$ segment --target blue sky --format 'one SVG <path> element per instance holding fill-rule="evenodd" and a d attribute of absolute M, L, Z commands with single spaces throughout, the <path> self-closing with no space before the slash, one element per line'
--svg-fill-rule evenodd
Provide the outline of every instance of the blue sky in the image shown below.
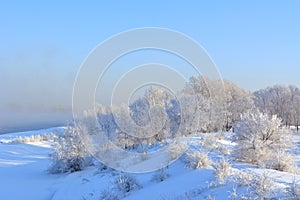
<path fill-rule="evenodd" d="M 72 87 L 78 69 L 80 65 L 94 47 L 107 38 L 120 32 L 130 29 L 144 27 L 159 27 L 173 29 L 191 37 L 204 47 L 217 66 L 222 76 L 249 90 L 254 90 L 276 84 L 292 84 L 300 87 L 300 1 L 160 1 L 37 1 L 9 1 L 0 3 L 0 80 L 1 100 L 0 127 L 28 124 L 37 119 L 47 122 L 70 118 L 69 114 L 63 114 L 71 104 Z"/>

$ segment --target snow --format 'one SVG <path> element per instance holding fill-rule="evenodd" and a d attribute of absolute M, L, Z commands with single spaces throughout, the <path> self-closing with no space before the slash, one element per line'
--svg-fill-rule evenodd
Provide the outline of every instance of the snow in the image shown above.
<path fill-rule="evenodd" d="M 46 171 L 47 167 L 49 163 L 47 156 L 49 152 L 49 148 L 42 147 L 28 144 L 18 144 L 16 145 L 0 144 L 0 175 L 1 179 L 0 186 L 1 199 L 49 199 L 53 193 L 50 189 L 55 180 L 54 176 L 50 176 Z"/>
<path fill-rule="evenodd" d="M 19 136 L 30 136 L 34 134 L 47 134 L 55 132 L 61 132 L 65 128 L 61 127 L 51 129 L 29 132 L 0 135 L 0 199 L 17 199 L 39 200 L 47 199 L 60 200 L 100 199 L 101 193 L 105 190 L 118 194 L 114 184 L 115 180 L 121 173 L 110 169 L 102 170 L 96 165 L 79 172 L 54 175 L 47 172 L 50 162 L 48 156 L 51 151 L 51 142 L 47 141 L 30 142 L 25 144 L 21 143 L 10 143 L 10 141 Z M 165 170 L 170 175 L 167 179 L 161 182 L 153 180 L 153 176 L 156 172 L 137 174 L 132 174 L 143 187 L 140 189 L 131 191 L 120 198 L 129 200 L 139 199 L 206 199 L 211 196 L 217 199 L 229 199 L 236 186 L 234 182 L 227 182 L 223 185 L 219 183 L 215 176 L 215 169 L 211 166 L 197 170 L 191 169 L 186 167 L 181 158 L 173 163 Z M 232 165 L 232 174 L 245 173 L 254 176 L 261 176 L 265 174 L 272 178 L 278 188 L 286 188 L 295 182 L 300 182 L 300 176 L 285 172 L 280 172 L 275 170 L 261 169 L 252 165 L 234 162 Z M 217 140 L 218 143 L 225 145 L 229 148 L 233 148 L 235 144 L 230 141 L 230 132 L 228 136 Z M 191 149 L 196 151 L 201 149 L 198 145 L 200 137 L 194 136 L 192 139 Z M 300 163 L 299 146 L 291 150 L 298 164 Z M 222 156 L 218 153 L 208 151 L 209 155 L 212 160 L 218 160 Z M 243 193 L 247 196 L 247 188 L 237 188 L 238 192 Z M 292 137 L 295 142 L 300 142 L 300 136 L 296 134 Z M 150 163 L 145 162 L 139 164 L 137 168 Z"/>

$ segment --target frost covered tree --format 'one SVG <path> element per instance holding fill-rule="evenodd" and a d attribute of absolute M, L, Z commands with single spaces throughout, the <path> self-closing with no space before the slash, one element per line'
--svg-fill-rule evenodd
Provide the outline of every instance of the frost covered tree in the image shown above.
<path fill-rule="evenodd" d="M 180 119 L 181 121 L 180 112 L 181 114 L 180 104 L 178 100 L 174 98 L 175 99 L 171 99 L 170 104 L 169 103 L 166 107 L 166 112 L 168 116 L 170 129 L 170 133 L 173 135 L 174 135 L 178 132 L 180 125 Z"/>
<path fill-rule="evenodd" d="M 112 109 L 111 107 L 101 105 L 97 105 L 96 108 L 97 119 L 100 126 L 100 131 L 101 131 L 106 134 L 105 135 L 111 139 L 115 137 L 116 135 L 116 133 L 117 125 L 116 125 Z M 96 126 L 94 124 L 90 124 L 88 126 L 85 122 L 85 126 L 86 124 L 88 128 L 92 126 L 93 128 L 94 127 Z M 92 116 L 88 115 L 93 118 L 94 117 L 92 114 Z"/>
<path fill-rule="evenodd" d="M 286 126 L 295 125 L 299 124 L 300 112 L 300 107 L 299 109 L 300 101 L 300 89 L 295 86 L 291 86 L 287 87 L 282 85 L 274 85 L 274 86 L 259 90 L 253 93 L 255 97 L 254 100 L 256 106 L 261 112 L 270 114 L 271 115 L 276 115 L 281 118 Z"/>
<path fill-rule="evenodd" d="M 295 86 L 289 86 L 290 91 L 291 95 L 291 97 L 290 102 L 291 102 L 289 110 L 290 118 L 292 122 L 292 124 L 296 126 L 297 131 L 299 131 L 300 115 L 300 89 Z"/>
<path fill-rule="evenodd" d="M 276 85 L 274 86 L 273 86 L 271 91 L 272 97 L 272 99 L 271 100 L 274 108 L 275 114 L 276 114 L 283 119 L 283 121 L 287 126 L 290 122 L 289 115 L 289 108 L 291 96 L 290 90 L 286 87 L 281 85 Z"/>
<path fill-rule="evenodd" d="M 151 87 L 145 91 L 144 98 L 147 100 L 150 107 L 157 106 L 165 106 L 166 102 L 170 101 L 171 97 L 171 95 L 163 89 L 159 87 L 151 86 L 153 87 Z"/>
<path fill-rule="evenodd" d="M 91 142 L 87 136 L 87 128 L 79 124 L 74 127 L 70 126 L 64 131 L 63 135 L 59 136 L 56 140 L 53 148 L 53 152 L 49 155 L 52 161 L 52 164 L 48 170 L 52 173 L 57 173 L 72 172 L 79 171 L 92 164 L 92 158 L 87 149 L 87 145 L 91 145 Z"/>
<path fill-rule="evenodd" d="M 132 148 L 136 148 L 136 147 L 140 141 L 136 141 L 139 140 L 134 137 L 134 135 L 140 134 L 136 131 L 138 131 L 138 126 L 131 118 L 130 114 L 130 110 L 128 106 L 124 104 L 121 104 L 123 105 L 113 107 L 112 109 L 113 115 L 112 113 L 116 126 L 116 137 L 112 139 L 113 142 L 124 149 Z"/>
<path fill-rule="evenodd" d="M 236 132 L 235 136 L 236 141 L 238 144 L 235 150 L 235 155 L 237 159 L 242 161 L 251 163 L 256 164 L 263 159 L 271 155 L 272 151 L 275 151 L 279 149 L 283 149 L 290 145 L 289 141 L 289 136 L 288 132 L 280 127 L 282 121 L 275 115 L 270 117 L 268 114 L 264 114 L 259 111 L 249 112 L 242 114 L 235 128 Z"/>
<path fill-rule="evenodd" d="M 223 130 L 228 130 L 236 123 L 238 119 L 241 114 L 250 110 L 253 109 L 254 105 L 251 93 L 239 87 L 231 81 L 227 80 L 211 79 L 207 77 L 203 76 L 197 77 L 191 77 L 189 81 L 184 88 L 183 93 L 191 95 L 194 94 L 198 95 L 199 94 L 205 98 L 209 102 L 210 106 L 210 113 L 209 117 L 210 125 L 207 129 L 207 131 L 212 132 Z"/>
<path fill-rule="evenodd" d="M 225 129 L 228 130 L 236 123 L 242 113 L 244 113 L 253 109 L 254 105 L 252 98 L 252 94 L 249 92 L 239 87 L 235 84 L 232 82 L 228 80 L 224 80 L 224 84 L 226 96 L 226 122 Z"/>
<path fill-rule="evenodd" d="M 226 108 L 225 103 L 224 101 L 226 97 L 225 94 L 225 89 L 222 80 L 219 80 L 211 79 L 207 77 L 203 76 L 198 76 L 200 77 L 191 77 L 189 81 L 186 85 L 182 92 L 185 95 L 201 95 L 205 100 L 209 102 L 209 124 L 207 125 L 206 132 L 213 132 L 218 131 L 223 129 L 226 123 L 226 116 L 225 118 Z"/>
<path fill-rule="evenodd" d="M 209 123 L 209 110 L 210 112 L 209 106 L 209 102 L 205 99 L 204 99 L 202 95 L 199 94 L 195 95 L 190 95 L 184 94 L 186 95 L 182 95 L 179 99 L 179 104 L 177 104 L 181 107 L 179 108 L 180 112 L 178 120 L 178 125 L 180 134 L 183 135 L 187 135 L 195 133 L 202 131 L 206 131 Z"/>
<path fill-rule="evenodd" d="M 167 115 L 163 107 L 150 107 L 148 111 L 144 111 L 149 108 L 138 107 L 136 111 L 136 105 L 130 108 L 126 105 L 122 105 L 113 109 L 113 113 L 117 127 L 116 132 L 116 136 L 115 140 L 117 145 L 126 149 L 131 148 L 136 149 L 137 147 L 140 152 L 146 153 L 149 146 L 156 142 L 160 142 L 169 136 L 169 125 Z M 145 117 L 150 118 L 146 121 L 142 118 Z M 131 118 L 134 117 L 134 119 Z"/>
<path fill-rule="evenodd" d="M 137 142 L 141 142 L 149 144 L 156 142 L 160 142 L 164 140 L 170 136 L 170 123 L 167 112 L 167 105 L 171 104 L 171 97 L 173 96 L 161 88 L 153 86 L 146 90 L 144 95 L 134 101 L 129 105 L 130 119 L 123 119 L 131 122 L 126 123 L 128 128 L 133 135 L 142 136 L 142 138 L 137 139 Z"/>
<path fill-rule="evenodd" d="M 144 126 L 148 124 L 150 120 L 149 113 L 150 107 L 149 103 L 146 98 L 139 98 L 129 105 L 130 111 L 130 115 L 133 121 L 139 126 Z"/>

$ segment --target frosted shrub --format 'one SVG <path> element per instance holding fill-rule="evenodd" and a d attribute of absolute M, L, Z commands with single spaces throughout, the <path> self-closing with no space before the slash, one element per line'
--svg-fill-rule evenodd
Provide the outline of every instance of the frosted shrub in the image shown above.
<path fill-rule="evenodd" d="M 238 145 L 235 151 L 235 155 L 238 160 L 255 164 L 262 160 L 273 151 L 277 149 L 281 149 L 291 145 L 286 141 L 290 141 L 290 135 L 284 130 L 280 128 L 281 120 L 274 116 L 270 117 L 266 114 L 264 114 L 256 110 L 253 114 L 249 112 L 242 115 L 241 116 L 235 128 L 236 136 L 235 134 L 235 139 Z"/>
<path fill-rule="evenodd" d="M 190 151 L 186 153 L 186 157 L 185 159 L 187 168 L 188 167 L 194 169 L 199 169 L 205 167 L 206 167 L 212 164 L 212 161 L 211 161 L 206 153 L 198 151 Z"/>
<path fill-rule="evenodd" d="M 45 136 L 37 135 L 33 135 L 29 136 L 23 136 L 25 137 L 19 136 L 15 138 L 11 141 L 10 142 L 10 143 L 15 144 L 19 144 L 34 143 L 45 141 Z"/>
<path fill-rule="evenodd" d="M 25 141 L 23 137 L 17 136 L 19 137 L 17 137 L 10 142 L 10 143 L 15 144 L 20 144 L 25 143 Z"/>
<path fill-rule="evenodd" d="M 231 200 L 235 200 L 239 198 L 239 194 L 238 194 L 236 186 L 235 188 L 234 186 L 230 192 L 229 190 L 229 197 Z"/>
<path fill-rule="evenodd" d="M 290 172 L 295 173 L 296 171 L 296 167 L 295 162 L 291 155 L 291 154 L 284 152 L 286 151 L 279 150 L 276 152 L 272 153 L 266 158 L 262 160 L 259 164 L 261 166 L 265 168 L 277 170 L 286 172 Z"/>
<path fill-rule="evenodd" d="M 152 179 L 152 180 L 157 182 L 161 182 L 167 179 L 170 175 L 168 174 L 166 169 L 162 168 L 162 169 L 156 171 L 153 176 Z"/>
<path fill-rule="evenodd" d="M 55 142 L 53 149 L 53 151 L 50 155 L 51 161 L 52 159 L 52 164 L 49 169 L 50 173 L 55 173 L 72 172 L 79 171 L 92 164 L 92 158 L 86 149 L 86 145 L 89 145 L 89 141 L 85 134 L 86 130 L 83 126 L 79 125 L 75 127 L 68 127 L 65 131 L 63 135 L 58 137 Z"/>
<path fill-rule="evenodd" d="M 217 143 L 217 138 L 215 134 L 211 133 L 205 133 L 204 135 L 203 133 L 202 139 L 199 144 L 205 148 L 209 150 L 215 149 L 214 148 L 217 146 L 216 141 Z"/>
<path fill-rule="evenodd" d="M 268 174 L 264 173 L 263 175 L 257 176 L 253 179 L 250 186 L 252 190 L 251 194 L 253 197 L 257 197 L 254 199 L 270 199 L 275 197 L 276 195 L 275 182 L 270 178 Z"/>
<path fill-rule="evenodd" d="M 222 144 L 218 144 L 218 146 L 213 150 L 217 153 L 224 154 L 225 155 L 229 155 L 231 151 L 230 150 L 227 146 Z"/>
<path fill-rule="evenodd" d="M 31 136 L 31 137 L 30 140 L 31 138 L 30 142 L 42 142 L 42 137 L 39 135 L 33 135 L 35 136 Z"/>
<path fill-rule="evenodd" d="M 225 179 L 231 175 L 231 167 L 229 163 L 223 158 L 221 160 L 216 163 L 214 167 L 216 171 L 215 170 L 215 175 L 217 179 L 218 179 L 221 184 L 224 184 L 225 183 Z"/>
<path fill-rule="evenodd" d="M 182 152 L 186 150 L 188 146 L 187 146 L 186 142 L 175 142 L 174 144 L 170 144 L 167 149 L 167 151 L 171 159 L 174 159 L 179 157 L 182 153 Z"/>
<path fill-rule="evenodd" d="M 238 172 L 235 172 L 233 176 L 230 177 L 230 181 L 231 181 L 239 186 L 244 186 L 248 187 L 251 183 L 253 179 L 253 175 L 252 174 L 240 171 L 236 171 Z"/>
<path fill-rule="evenodd" d="M 224 138 L 224 134 L 223 136 L 222 133 L 204 133 L 206 134 L 202 134 L 202 138 L 199 142 L 198 144 L 209 151 L 211 151 L 222 154 L 227 155 L 231 154 L 229 148 L 225 145 L 218 142 L 218 141 L 220 138 Z"/>
<path fill-rule="evenodd" d="M 125 195 L 130 192 L 134 190 L 137 190 L 141 188 L 141 186 L 134 177 L 127 174 L 122 174 L 117 178 L 115 179 L 116 189 L 121 192 L 122 192 L 123 195 Z"/>
<path fill-rule="evenodd" d="M 33 139 L 33 137 L 31 136 L 27 136 L 29 137 L 24 137 L 23 139 L 23 143 L 30 143 Z"/>
<path fill-rule="evenodd" d="M 251 199 L 255 200 L 272 199 L 281 199 L 282 195 L 280 189 L 276 185 L 274 181 L 270 178 L 269 174 L 265 173 L 261 175 L 255 175 L 242 172 L 238 171 L 240 172 L 236 173 L 232 176 L 235 180 L 232 181 L 237 184 L 238 184 L 238 187 L 242 186 L 246 187 L 247 190 L 242 193 L 238 194 L 235 187 L 230 193 L 230 197 L 233 199 Z"/>

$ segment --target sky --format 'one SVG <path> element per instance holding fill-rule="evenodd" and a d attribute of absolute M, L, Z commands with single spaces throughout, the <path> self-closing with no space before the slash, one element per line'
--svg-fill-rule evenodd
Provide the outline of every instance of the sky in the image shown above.
<path fill-rule="evenodd" d="M 12 1 L 0 2 L 0 89 L 1 93 L 0 104 L 0 132 L 9 128 L 42 126 L 66 123 L 71 120 L 72 91 L 77 72 L 85 59 L 96 46 L 111 36 L 127 30 L 146 27 L 158 27 L 171 29 L 182 33 L 192 38 L 205 49 L 216 65 L 222 77 L 230 80 L 248 90 L 252 91 L 276 84 L 295 85 L 300 87 L 300 1 L 182 1 L 160 0 L 144 1 L 77 1 Z"/>

